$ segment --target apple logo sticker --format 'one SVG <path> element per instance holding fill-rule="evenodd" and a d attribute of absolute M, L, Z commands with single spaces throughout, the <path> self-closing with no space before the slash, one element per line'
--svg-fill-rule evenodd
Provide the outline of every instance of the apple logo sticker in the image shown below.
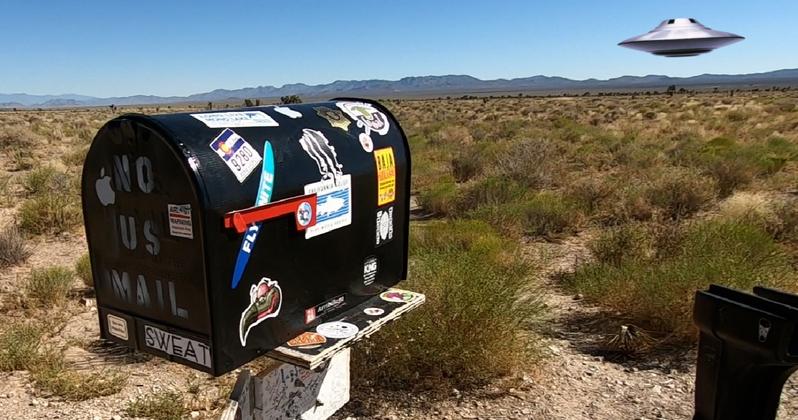
<path fill-rule="evenodd" d="M 101 168 L 100 174 L 100 178 L 96 181 L 95 186 L 96 191 L 98 198 L 100 202 L 103 206 L 107 206 L 115 203 L 115 193 L 111 185 L 111 177 L 105 174 L 105 169 Z"/>

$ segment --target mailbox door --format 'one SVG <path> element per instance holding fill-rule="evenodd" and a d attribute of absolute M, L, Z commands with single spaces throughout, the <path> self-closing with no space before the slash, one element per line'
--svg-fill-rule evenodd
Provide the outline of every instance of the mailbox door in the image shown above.
<path fill-rule="evenodd" d="M 85 224 L 98 303 L 103 337 L 207 370 L 211 369 L 210 350 L 210 324 L 205 275 L 203 240 L 202 209 L 193 175 L 188 169 L 185 156 L 167 139 L 168 135 L 134 117 L 114 119 L 99 132 L 87 156 L 82 179 L 82 193 Z"/>

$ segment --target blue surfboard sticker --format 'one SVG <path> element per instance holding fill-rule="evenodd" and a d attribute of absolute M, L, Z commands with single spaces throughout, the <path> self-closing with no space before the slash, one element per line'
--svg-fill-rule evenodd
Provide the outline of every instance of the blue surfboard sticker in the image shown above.
<path fill-rule="evenodd" d="M 274 155 L 270 142 L 266 141 L 264 147 L 262 169 L 255 206 L 264 205 L 270 203 L 273 188 L 275 168 Z M 231 286 L 234 290 L 238 285 L 242 277 L 258 236 L 261 223 L 259 222 L 250 226 L 245 234 L 241 244 L 234 268 L 234 272 L 231 282 Z"/>

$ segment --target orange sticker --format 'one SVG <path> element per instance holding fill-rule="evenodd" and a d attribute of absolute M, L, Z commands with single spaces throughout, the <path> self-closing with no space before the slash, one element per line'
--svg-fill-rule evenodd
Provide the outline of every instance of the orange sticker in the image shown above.
<path fill-rule="evenodd" d="M 394 153 L 392 147 L 380 149 L 373 151 L 376 164 L 378 183 L 378 207 L 395 201 L 396 185 L 396 177 Z"/>
<path fill-rule="evenodd" d="M 326 343 L 326 338 L 318 333 L 312 332 L 306 332 L 288 341 L 287 344 L 291 347 L 302 347 L 317 346 Z"/>

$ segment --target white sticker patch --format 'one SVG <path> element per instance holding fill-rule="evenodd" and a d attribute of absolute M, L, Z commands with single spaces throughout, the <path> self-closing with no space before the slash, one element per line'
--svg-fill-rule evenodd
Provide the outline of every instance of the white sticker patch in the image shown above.
<path fill-rule="evenodd" d="M 180 205 L 174 204 L 168 204 L 168 211 L 170 235 L 189 239 L 193 239 L 193 227 L 191 209 L 190 204 L 184 204 Z"/>
<path fill-rule="evenodd" d="M 336 321 L 321 324 L 316 328 L 316 332 L 327 338 L 340 339 L 347 338 L 355 335 L 359 332 L 359 328 L 355 325 L 347 322 Z"/>
<path fill-rule="evenodd" d="M 209 346 L 199 341 L 183 337 L 160 329 L 149 325 L 144 325 L 144 336 L 146 346 L 165 353 L 169 355 L 178 357 L 209 368 L 211 367 L 211 359 Z"/>
<path fill-rule="evenodd" d="M 375 245 L 379 246 L 393 239 L 393 208 L 392 206 L 384 210 L 378 210 L 376 214 L 376 238 Z"/>
<path fill-rule="evenodd" d="M 127 321 L 123 318 L 111 314 L 107 314 L 107 329 L 109 334 L 120 339 L 127 341 L 129 336 L 128 333 L 128 328 Z"/>
<path fill-rule="evenodd" d="M 241 184 L 258 166 L 262 159 L 259 153 L 243 138 L 230 129 L 226 129 L 208 145 L 226 164 Z"/>
<path fill-rule="evenodd" d="M 383 309 L 374 307 L 369 307 L 371 308 L 366 308 L 362 311 L 367 315 L 372 316 L 379 316 L 383 315 L 385 311 Z"/>
<path fill-rule="evenodd" d="M 286 116 L 293 119 L 301 118 L 302 114 L 299 112 L 287 107 L 277 106 L 276 105 L 273 109 L 277 112 Z"/>
<path fill-rule="evenodd" d="M 262 111 L 242 111 L 238 112 L 227 112 L 207 113 L 191 114 L 191 116 L 205 124 L 208 128 L 253 127 L 276 127 L 280 125 L 271 117 Z"/>
<path fill-rule="evenodd" d="M 305 233 L 305 238 L 308 239 L 351 224 L 351 175 L 343 175 L 334 180 L 325 180 L 311 184 L 305 185 L 304 190 L 305 194 L 317 194 L 316 224 L 308 228 Z"/>
<path fill-rule="evenodd" d="M 357 126 L 364 129 L 363 133 L 359 134 L 359 140 L 364 151 L 371 153 L 374 147 L 373 141 L 370 133 L 375 132 L 381 135 L 387 134 L 390 127 L 389 121 L 386 115 L 377 109 L 372 104 L 361 102 L 337 102 L 336 106 L 348 115 L 348 116 L 356 121 Z"/>

